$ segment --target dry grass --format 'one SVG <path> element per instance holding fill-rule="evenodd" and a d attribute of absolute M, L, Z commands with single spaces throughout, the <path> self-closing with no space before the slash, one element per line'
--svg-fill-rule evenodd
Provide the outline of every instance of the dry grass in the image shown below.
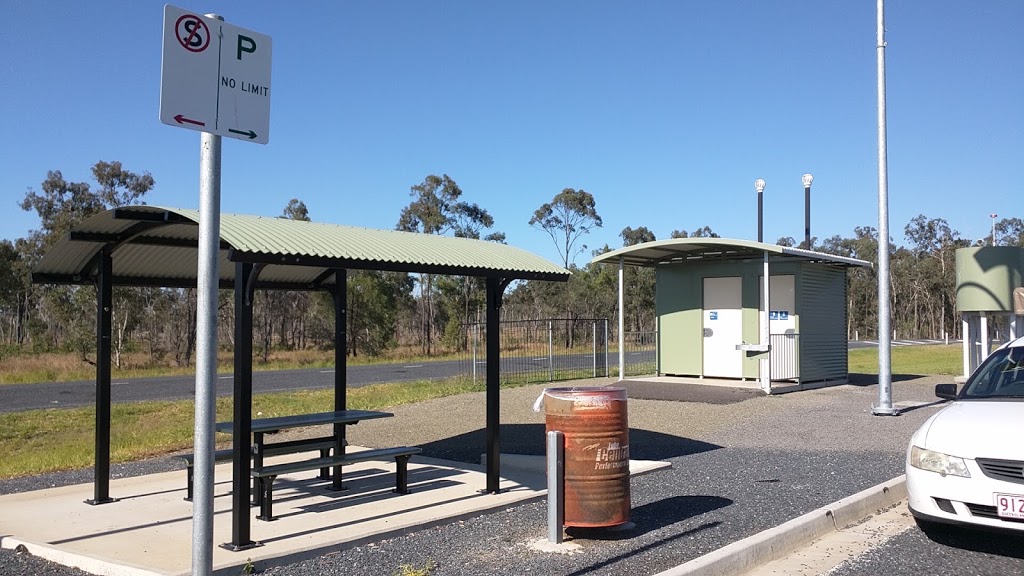
<path fill-rule="evenodd" d="M 88 467 L 93 463 L 95 409 L 90 407 L 40 410 L 0 414 L 0 478 Z M 194 433 L 194 403 L 190 401 L 146 402 L 113 405 L 111 419 L 111 461 L 116 463 L 192 449 Z M 462 393 L 483 391 L 483 383 L 475 384 L 465 379 L 437 380 L 372 385 L 349 389 L 346 403 L 349 409 L 383 410 L 399 405 Z M 332 410 L 334 390 L 323 390 L 257 395 L 253 401 L 253 414 L 264 418 Z M 222 397 L 217 399 L 217 421 L 226 421 L 232 418 L 232 398 Z M 218 442 L 230 443 L 230 437 L 225 434 L 217 434 Z"/>

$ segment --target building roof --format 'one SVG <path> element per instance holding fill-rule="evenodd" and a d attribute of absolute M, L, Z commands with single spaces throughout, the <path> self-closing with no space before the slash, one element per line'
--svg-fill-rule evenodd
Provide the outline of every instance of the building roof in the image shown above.
<path fill-rule="evenodd" d="M 703 263 L 719 261 L 762 259 L 766 252 L 771 260 L 801 260 L 842 267 L 872 267 L 871 263 L 867 261 L 807 250 L 745 240 L 699 237 L 701 238 L 681 238 L 653 241 L 630 246 L 611 251 L 595 257 L 591 262 L 598 263 L 617 264 L 621 256 L 624 265 L 651 267 L 668 264 Z"/>
<path fill-rule="evenodd" d="M 236 261 L 263 265 L 256 288 L 313 290 L 333 285 L 335 269 L 359 269 L 520 279 L 567 281 L 570 271 L 532 253 L 510 246 L 488 241 L 246 215 L 222 214 L 220 224 L 220 247 L 219 276 L 222 287 L 233 286 Z M 105 245 L 111 245 L 114 285 L 182 287 L 196 286 L 198 263 L 199 211 L 155 206 L 134 206 L 109 210 L 86 219 L 52 247 L 33 270 L 34 283 L 90 284 L 95 273 L 97 257 Z"/>

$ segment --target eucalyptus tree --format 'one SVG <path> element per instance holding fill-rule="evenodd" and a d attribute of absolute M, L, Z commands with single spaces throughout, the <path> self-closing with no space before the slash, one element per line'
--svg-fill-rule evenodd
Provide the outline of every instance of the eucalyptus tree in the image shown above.
<path fill-rule="evenodd" d="M 720 238 L 720 235 L 716 233 L 708 226 L 704 226 L 694 230 L 693 232 L 688 232 L 684 229 L 677 230 L 673 230 L 670 236 L 672 239 L 679 238 Z"/>
<path fill-rule="evenodd" d="M 550 236 L 562 259 L 564 267 L 573 271 L 575 277 L 577 269 L 572 260 L 586 249 L 586 245 L 579 242 L 583 235 L 589 234 L 592 229 L 602 227 L 604 222 L 596 209 L 596 200 L 592 194 L 582 189 L 564 188 L 561 192 L 554 196 L 551 202 L 544 203 L 536 210 L 529 221 L 529 225 L 544 231 Z M 572 275 L 565 288 L 565 344 L 567 348 L 572 346 L 573 339 L 572 318 L 577 314 L 575 303 L 578 292 L 575 288 L 579 282 L 574 283 Z"/>
<path fill-rule="evenodd" d="M 446 174 L 439 176 L 430 174 L 421 183 L 410 187 L 410 195 L 414 198 L 401 212 L 396 228 L 403 231 L 442 235 L 447 234 L 479 239 L 481 231 L 493 227 L 493 219 L 486 210 L 477 205 L 461 200 L 463 192 L 456 182 Z M 423 352 L 428 356 L 432 354 L 432 344 L 435 328 L 437 311 L 434 302 L 435 289 L 433 275 L 426 273 L 419 276 L 420 298 L 420 341 Z M 487 238 L 503 241 L 505 235 L 497 233 Z"/>
<path fill-rule="evenodd" d="M 1016 217 L 1005 218 L 996 223 L 995 228 L 996 234 L 995 243 L 996 245 L 1024 247 L 1024 220 Z"/>
<path fill-rule="evenodd" d="M 20 256 L 13 242 L 6 240 L 0 240 L 0 344 L 18 344 L 22 325 L 21 290 L 23 283 L 17 272 Z"/>
<path fill-rule="evenodd" d="M 564 267 L 568 268 L 575 257 L 586 249 L 586 245 L 577 243 L 583 235 L 589 234 L 592 229 L 603 227 L 603 220 L 596 210 L 596 202 L 592 194 L 582 189 L 565 188 L 549 202 L 543 204 L 534 213 L 529 222 L 531 226 L 545 231 L 552 239 L 562 259 Z"/>
<path fill-rule="evenodd" d="M 120 162 L 99 161 L 90 168 L 97 187 L 85 182 L 67 181 L 59 170 L 49 171 L 38 191 L 30 189 L 18 204 L 24 211 L 34 211 L 40 219 L 40 229 L 31 231 L 28 237 L 17 244 L 27 270 L 38 261 L 46 251 L 76 224 L 95 214 L 108 209 L 135 203 L 155 186 L 155 181 L 149 173 L 136 173 L 125 169 Z M 68 345 L 84 354 L 95 346 L 94 339 L 84 337 L 90 320 L 95 321 L 91 304 L 96 301 L 79 294 L 83 288 L 77 286 L 49 287 L 37 290 L 32 287 L 26 270 L 23 279 L 24 309 L 38 308 L 47 325 L 47 331 L 54 346 Z M 120 352 L 126 342 L 125 333 L 133 329 L 138 319 L 138 302 L 133 290 L 119 289 L 114 292 L 114 324 L 120 327 L 114 345 L 116 361 L 120 362 Z"/>
<path fill-rule="evenodd" d="M 914 294 L 909 315 L 903 316 L 913 319 L 912 326 L 920 330 L 926 320 L 932 337 L 941 337 L 947 332 L 946 323 L 954 321 L 956 291 L 955 268 L 955 249 L 969 246 L 969 241 L 962 239 L 958 233 L 950 227 L 947 221 L 941 218 L 930 219 L 923 215 L 918 215 L 909 222 L 904 230 L 905 236 L 910 242 L 909 250 L 916 264 L 902 280 L 913 287 Z M 920 316 L 922 308 L 927 316 L 924 320 Z"/>
<path fill-rule="evenodd" d="M 624 283 L 624 297 L 626 309 L 624 313 L 624 322 L 627 331 L 640 332 L 653 330 L 653 322 L 655 315 L 655 269 L 648 267 L 637 267 L 631 266 L 623 269 Z M 624 247 L 655 241 L 657 236 L 645 226 L 640 226 L 635 229 L 627 226 L 620 233 Z"/>

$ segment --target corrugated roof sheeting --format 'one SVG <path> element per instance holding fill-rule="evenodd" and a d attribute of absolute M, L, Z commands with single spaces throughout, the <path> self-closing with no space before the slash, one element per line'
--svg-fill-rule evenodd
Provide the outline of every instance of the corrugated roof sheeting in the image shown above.
<path fill-rule="evenodd" d="M 461 274 L 510 278 L 534 278 L 561 281 L 568 279 L 569 271 L 539 256 L 511 246 L 486 241 L 244 215 L 221 214 L 222 244 L 219 273 L 222 283 L 234 279 L 234 261 L 248 261 L 266 264 L 258 283 L 264 287 L 304 285 L 322 277 L 325 270 L 333 268 L 354 268 Z M 75 226 L 74 231 L 51 248 L 33 272 L 38 282 L 86 282 L 77 276 L 91 274 L 86 268 L 106 243 L 113 243 L 113 274 L 116 279 L 130 279 L 132 284 L 177 285 L 196 279 L 199 211 L 151 206 L 135 206 L 103 212 Z M 327 278 L 322 284 L 331 285 L 334 278 Z"/>
<path fill-rule="evenodd" d="M 617 264 L 621 256 L 624 264 L 634 266 L 654 266 L 695 261 L 730 260 L 760 258 L 767 252 L 770 257 L 814 261 L 832 265 L 870 267 L 871 263 L 861 260 L 824 253 L 744 240 L 717 238 L 677 238 L 643 243 L 614 250 L 595 257 L 591 262 L 596 263 Z"/>

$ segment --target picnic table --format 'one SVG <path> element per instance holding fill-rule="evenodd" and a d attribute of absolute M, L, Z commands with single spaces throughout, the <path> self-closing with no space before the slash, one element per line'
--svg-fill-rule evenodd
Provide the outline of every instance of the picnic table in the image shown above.
<path fill-rule="evenodd" d="M 251 430 L 253 437 L 253 463 L 250 473 L 257 485 L 255 501 L 260 507 L 258 519 L 270 521 L 275 519 L 272 512 L 272 493 L 273 482 L 277 475 L 308 470 L 320 469 L 320 478 L 332 478 L 331 490 L 342 490 L 342 466 L 379 458 L 395 458 L 397 464 L 396 477 L 396 493 L 407 493 L 407 463 L 411 455 L 419 453 L 422 449 L 411 447 L 398 447 L 363 451 L 353 454 L 345 454 L 344 426 L 367 420 L 394 416 L 387 412 L 359 410 L 342 410 L 327 412 L 277 417 L 252 419 Z M 307 451 L 329 439 L 333 441 L 334 456 L 328 456 L 322 451 L 320 457 L 308 460 L 267 466 L 264 462 L 264 455 Z M 267 443 L 266 437 L 287 429 L 309 427 L 334 424 L 334 430 L 332 436 Z M 217 432 L 234 433 L 234 422 L 220 422 L 215 425 Z M 333 466 L 334 474 L 328 474 Z"/>
<path fill-rule="evenodd" d="M 356 410 L 340 410 L 325 412 L 253 419 L 251 425 L 251 431 L 253 435 L 253 469 L 258 470 L 262 468 L 267 449 L 277 447 L 287 448 L 284 443 L 267 443 L 264 435 L 273 434 L 288 429 L 326 425 L 352 425 L 364 420 L 392 417 L 392 413 L 376 411 Z M 343 431 L 336 428 L 332 436 L 334 443 L 334 453 L 338 455 L 343 454 L 345 442 Z M 235 423 L 229 421 L 216 423 L 216 432 L 233 433 Z M 334 489 L 341 490 L 341 474 L 340 466 L 335 469 Z M 297 447 L 301 447 L 302 441 L 292 443 Z"/>

